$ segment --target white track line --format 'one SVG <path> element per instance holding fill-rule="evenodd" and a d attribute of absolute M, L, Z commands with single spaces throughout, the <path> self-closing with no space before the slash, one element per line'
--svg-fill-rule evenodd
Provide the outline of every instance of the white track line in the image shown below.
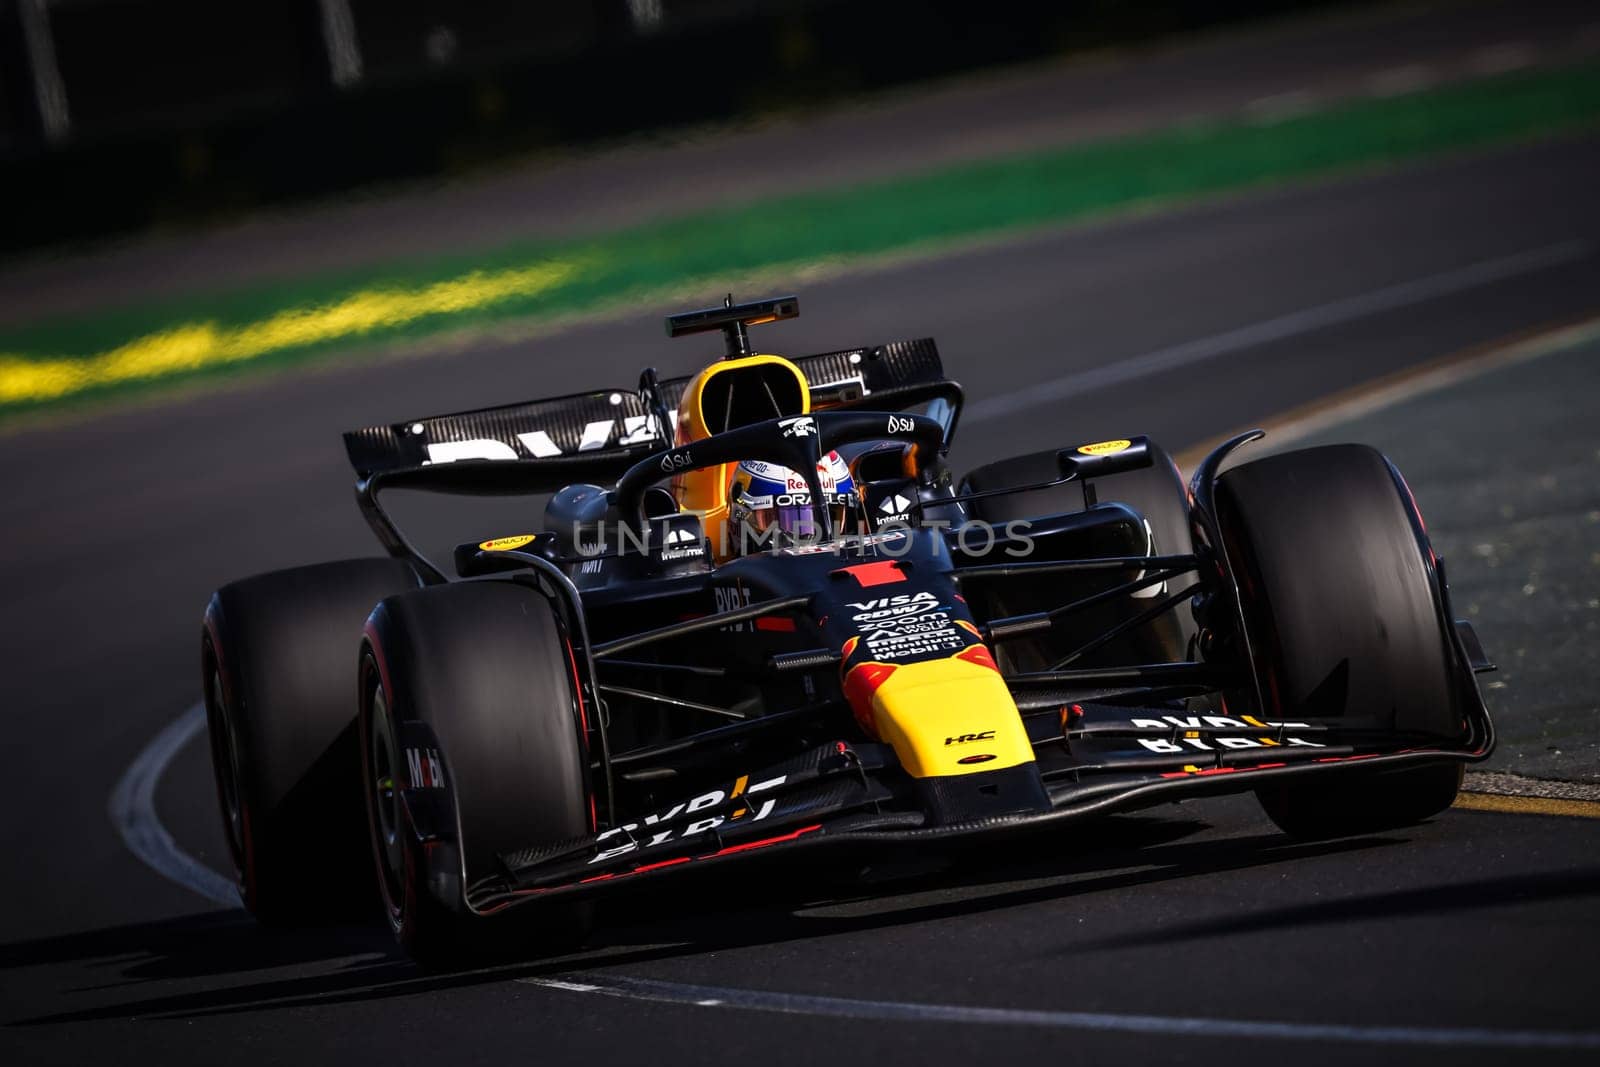
<path fill-rule="evenodd" d="M 154 798 L 157 786 L 172 758 L 205 727 L 205 708 L 198 703 L 169 724 L 146 745 L 115 786 L 108 803 L 108 814 L 129 850 L 157 873 L 213 902 L 234 908 L 241 903 L 235 881 L 218 873 L 179 848 L 156 814 Z"/>
<path fill-rule="evenodd" d="M 1086 393 L 1134 381 L 1232 353 L 1435 299 L 1585 258 L 1592 251 L 1588 241 L 1572 240 L 1411 280 L 1282 315 L 1208 337 L 1196 339 L 1006 393 L 975 400 L 961 413 L 964 424 L 1011 417 L 1020 413 Z"/>
<path fill-rule="evenodd" d="M 687 984 L 621 976 L 576 974 L 516 980 L 546 990 L 706 1008 L 728 1008 L 814 1016 L 891 1021 L 1023 1026 L 1155 1036 L 1178 1036 L 1421 1046 L 1600 1050 L 1600 1032 L 1574 1031 L 1362 1025 L 1093 1012 L 980 1007 L 854 999 Z M 159 874 L 213 902 L 236 907 L 238 899 L 235 883 L 179 849 L 155 813 L 154 796 L 161 777 L 175 755 L 205 727 L 205 710 L 198 703 L 169 724 L 143 749 L 113 790 L 108 807 L 113 822 L 130 850 Z"/>
<path fill-rule="evenodd" d="M 869 1000 L 716 987 L 629 977 L 582 974 L 555 979 L 523 978 L 520 983 L 566 992 L 668 1004 L 734 1008 L 790 1014 L 885 1021 L 959 1023 L 1043 1027 L 1073 1030 L 1195 1037 L 1236 1038 L 1425 1046 L 1600 1050 L 1600 1032 L 1404 1026 L 1380 1026 L 1071 1011 L 995 1008 Z"/>

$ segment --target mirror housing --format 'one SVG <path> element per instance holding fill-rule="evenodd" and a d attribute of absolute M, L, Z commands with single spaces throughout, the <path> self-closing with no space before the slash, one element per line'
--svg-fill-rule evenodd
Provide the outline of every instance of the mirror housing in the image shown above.
<path fill-rule="evenodd" d="M 1132 438 L 1102 441 L 1058 450 L 1057 461 L 1062 477 L 1083 481 L 1149 467 L 1154 463 L 1147 436 L 1141 435 Z"/>

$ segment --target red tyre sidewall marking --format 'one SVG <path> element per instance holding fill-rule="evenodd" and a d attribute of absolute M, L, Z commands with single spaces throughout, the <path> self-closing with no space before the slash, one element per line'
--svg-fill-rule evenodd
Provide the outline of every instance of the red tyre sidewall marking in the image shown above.
<path fill-rule="evenodd" d="M 573 685 L 573 690 L 577 703 L 580 727 L 580 737 L 583 747 L 586 768 L 588 767 L 589 741 L 589 729 L 586 708 L 572 644 L 564 634 L 563 643 L 569 663 Z M 591 833 L 597 832 L 598 828 L 595 793 L 591 782 L 587 788 L 587 802 Z"/>

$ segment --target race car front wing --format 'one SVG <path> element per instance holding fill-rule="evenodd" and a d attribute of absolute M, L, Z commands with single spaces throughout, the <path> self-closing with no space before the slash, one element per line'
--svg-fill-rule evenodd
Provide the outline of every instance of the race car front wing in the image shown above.
<path fill-rule="evenodd" d="M 604 894 L 733 863 L 855 848 L 868 854 L 1031 833 L 1092 816 L 1135 810 L 1187 797 L 1252 791 L 1269 781 L 1333 774 L 1377 774 L 1431 762 L 1484 759 L 1494 744 L 1489 717 L 1469 717 L 1460 742 L 1340 729 L 1330 724 L 1267 722 L 1117 706 L 1075 705 L 1062 711 L 1058 729 L 1050 730 L 1046 716 L 1029 716 L 1039 760 L 1018 767 L 935 782 L 906 776 L 888 745 L 835 740 L 783 763 L 752 772 L 642 818 L 562 845 L 502 855 L 503 872 L 469 885 L 465 899 L 474 912 L 488 914 L 535 900 Z"/>

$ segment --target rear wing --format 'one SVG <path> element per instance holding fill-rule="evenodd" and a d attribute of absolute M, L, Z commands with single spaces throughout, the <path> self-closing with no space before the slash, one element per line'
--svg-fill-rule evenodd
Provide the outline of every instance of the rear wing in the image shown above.
<path fill-rule="evenodd" d="M 636 460 L 671 443 L 660 441 L 638 394 L 630 389 L 610 389 L 423 418 L 355 430 L 343 434 L 348 457 L 360 478 L 433 468 L 466 460 L 517 461 L 520 477 L 513 479 L 486 474 L 481 464 L 469 464 L 450 473 L 465 483 L 533 485 L 543 480 L 602 481 L 617 476 Z M 833 407 L 875 396 L 887 401 L 946 381 L 934 340 L 925 338 L 801 357 L 794 361 L 810 383 L 813 408 Z M 665 380 L 660 386 L 664 401 L 674 411 L 690 377 Z M 436 486 L 447 480 L 441 470 L 431 470 L 414 481 Z M 954 428 L 954 413 L 946 426 L 947 441 Z M 411 479 L 389 478 L 395 486 Z"/>

